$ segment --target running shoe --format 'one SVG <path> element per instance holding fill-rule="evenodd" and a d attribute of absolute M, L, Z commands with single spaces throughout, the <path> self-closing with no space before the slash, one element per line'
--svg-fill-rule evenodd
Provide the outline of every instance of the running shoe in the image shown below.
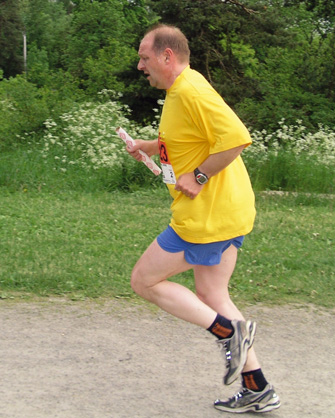
<path fill-rule="evenodd" d="M 231 398 L 227 401 L 217 400 L 214 403 L 214 407 L 219 410 L 226 412 L 238 413 L 251 412 L 262 413 L 271 411 L 280 407 L 281 403 L 279 398 L 275 392 L 273 387 L 269 383 L 262 392 L 255 392 L 246 388 L 242 388 L 241 391 L 236 394 Z"/>
<path fill-rule="evenodd" d="M 251 321 L 241 321 L 233 320 L 232 323 L 234 330 L 233 336 L 227 339 L 218 340 L 217 342 L 222 351 L 223 356 L 226 361 L 226 373 L 223 380 L 225 385 L 229 385 L 235 381 L 242 371 L 246 361 L 248 349 L 252 346 L 256 330 L 256 323 Z"/>

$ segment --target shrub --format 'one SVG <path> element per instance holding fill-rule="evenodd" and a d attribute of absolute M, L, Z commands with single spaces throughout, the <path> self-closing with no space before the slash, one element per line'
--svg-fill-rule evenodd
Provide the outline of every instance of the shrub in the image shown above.
<path fill-rule="evenodd" d="M 33 83 L 29 81 L 23 76 L 19 75 L 14 78 L 4 79 L 0 81 L 0 148 L 4 149 L 15 147 L 21 143 L 26 143 L 27 139 L 27 134 L 32 133 L 39 132 L 44 129 L 44 121 L 52 116 L 55 120 L 62 113 L 73 107 L 74 102 L 82 100 L 84 96 L 79 90 L 75 82 L 69 74 L 60 71 L 46 74 L 43 75 L 48 81 L 48 87 L 39 88 Z"/>
<path fill-rule="evenodd" d="M 15 145 L 18 141 L 23 133 L 34 131 L 43 126 L 43 122 L 49 115 L 49 111 L 44 98 L 40 91 L 34 84 L 30 83 L 22 76 L 16 76 L 15 78 L 5 79 L 0 82 L 0 144 L 1 148 Z"/>
<path fill-rule="evenodd" d="M 87 172 L 99 172 L 106 177 L 106 183 L 109 189 L 122 188 L 129 188 L 131 184 L 138 184 L 155 181 L 144 165 L 139 163 L 129 156 L 125 149 L 125 145 L 118 136 L 115 131 L 118 126 L 122 127 L 134 138 L 154 139 L 157 135 L 157 128 L 155 124 L 144 128 L 130 122 L 128 118 L 130 111 L 128 107 L 120 104 L 115 100 L 105 100 L 110 95 L 111 91 L 104 91 L 100 93 L 102 103 L 88 102 L 78 106 L 71 111 L 60 116 L 59 123 L 49 118 L 45 123 L 46 132 L 42 141 L 42 155 L 47 162 L 53 161 L 54 169 L 65 172 L 75 166 L 80 168 Z M 120 94 L 115 94 L 117 98 Z"/>
<path fill-rule="evenodd" d="M 283 120 L 279 122 L 279 127 L 275 132 L 269 133 L 265 130 L 261 131 L 253 131 L 251 135 L 253 142 L 252 146 L 247 148 L 243 155 L 256 188 L 261 190 L 268 189 L 276 189 L 330 193 L 334 193 L 335 189 L 334 179 L 335 175 L 335 132 L 326 126 L 319 125 L 319 131 L 314 133 L 308 132 L 305 126 L 298 120 L 295 125 L 287 126 Z"/>

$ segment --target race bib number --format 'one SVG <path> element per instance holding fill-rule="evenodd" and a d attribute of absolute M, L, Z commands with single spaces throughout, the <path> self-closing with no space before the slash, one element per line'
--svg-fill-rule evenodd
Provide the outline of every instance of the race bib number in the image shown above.
<path fill-rule="evenodd" d="M 176 184 L 176 179 L 174 171 L 172 166 L 170 162 L 167 150 L 165 143 L 161 141 L 159 136 L 159 142 L 160 160 L 162 171 L 163 178 L 163 182 L 167 184 Z"/>

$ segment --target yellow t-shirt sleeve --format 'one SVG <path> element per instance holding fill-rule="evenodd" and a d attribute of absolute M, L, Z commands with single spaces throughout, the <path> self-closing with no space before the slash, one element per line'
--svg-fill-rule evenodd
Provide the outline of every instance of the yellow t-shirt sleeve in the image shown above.
<path fill-rule="evenodd" d="M 188 108 L 194 123 L 200 131 L 202 136 L 208 140 L 209 144 L 209 153 L 213 154 L 231 149 L 242 145 L 249 146 L 252 142 L 249 132 L 245 126 L 234 112 L 224 101 L 220 96 L 212 93 L 211 95 L 206 95 L 202 94 L 200 100 L 192 97 L 192 103 L 188 103 Z"/>

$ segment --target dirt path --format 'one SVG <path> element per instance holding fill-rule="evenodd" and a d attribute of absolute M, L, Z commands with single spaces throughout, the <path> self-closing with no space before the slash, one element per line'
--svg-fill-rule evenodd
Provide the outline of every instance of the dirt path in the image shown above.
<path fill-rule="evenodd" d="M 239 382 L 228 388 L 222 385 L 223 361 L 212 336 L 196 327 L 175 319 L 160 311 L 153 311 L 144 306 L 136 306 L 117 301 L 99 303 L 73 302 L 57 301 L 20 303 L 0 300 L 0 418 L 151 418 L 155 417 L 182 418 L 211 418 L 236 416 L 215 410 L 211 404 L 217 397 L 230 396 L 239 388 Z M 266 375 L 275 386 L 283 406 L 278 410 L 265 415 L 274 418 L 335 418 L 335 312 L 291 306 L 271 308 L 259 306 L 243 310 L 248 317 L 257 320 L 258 326 L 255 345 Z M 256 414 L 243 414 L 248 418 Z"/>

